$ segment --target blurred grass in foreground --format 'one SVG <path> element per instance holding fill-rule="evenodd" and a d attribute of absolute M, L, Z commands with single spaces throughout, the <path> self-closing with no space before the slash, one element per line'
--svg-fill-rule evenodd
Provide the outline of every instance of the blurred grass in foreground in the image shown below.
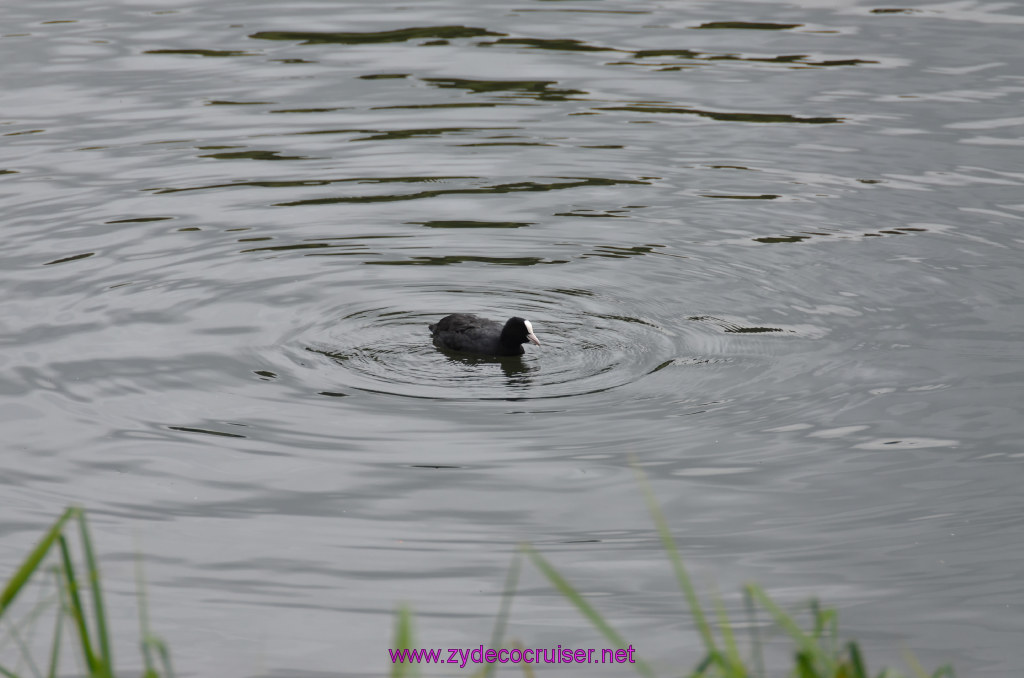
<path fill-rule="evenodd" d="M 637 476 L 659 535 L 703 644 L 705 655 L 689 673 L 673 671 L 673 675 L 685 675 L 691 678 L 762 678 L 783 674 L 795 678 L 873 678 L 909 678 L 906 674 L 888 668 L 871 675 L 858 644 L 851 641 L 843 643 L 839 640 L 837 611 L 821 607 L 815 599 L 809 605 L 812 623 L 810 629 L 804 630 L 792 615 L 783 610 L 756 584 L 748 584 L 743 588 L 750 616 L 759 608 L 768 612 L 774 622 L 792 642 L 793 667 L 785 674 L 767 673 L 763 664 L 760 640 L 756 624 L 751 624 L 752 634 L 749 653 L 745 656 L 738 645 L 732 624 L 720 600 L 715 602 L 715 625 L 709 619 L 685 568 L 665 518 L 644 476 L 638 471 Z M 614 648 L 626 648 L 628 643 L 588 601 L 531 545 L 522 545 L 521 550 L 562 596 L 569 600 Z M 504 631 L 518 580 L 520 559 L 517 555 L 510 568 L 491 641 L 491 648 L 519 646 L 513 641 L 505 642 Z M 402 607 L 394 644 L 395 649 L 413 649 L 411 612 Z M 953 668 L 947 664 L 928 674 L 912 653 L 907 652 L 906 659 L 913 678 L 956 678 Z M 393 664 L 391 678 L 401 678 L 418 675 L 419 666 L 413 664 Z M 648 663 L 638 659 L 631 667 L 644 678 L 654 678 L 655 673 Z M 473 674 L 474 678 L 488 678 L 497 669 L 497 664 L 489 664 Z M 528 678 L 545 665 L 518 664 Z"/>
<path fill-rule="evenodd" d="M 66 625 L 70 625 L 69 643 L 77 649 L 78 674 L 94 678 L 114 678 L 115 672 L 100 577 L 83 509 L 72 506 L 60 516 L 0 591 L 0 651 L 13 643 L 19 662 L 14 668 L 0 664 L 0 676 L 7 678 L 53 678 L 60 675 Z M 688 675 L 692 678 L 766 678 L 755 624 L 749 654 L 745 657 L 737 642 L 732 625 L 720 601 L 716 604 L 715 625 L 709 620 L 685 568 L 666 521 L 644 477 L 639 476 L 645 498 L 706 652 Z M 837 611 L 820 607 L 816 601 L 810 602 L 811 629 L 805 630 L 757 585 L 747 584 L 744 591 L 749 611 L 765 609 L 793 643 L 793 667 L 787 674 L 795 678 L 872 678 L 857 642 L 839 642 Z M 548 580 L 585 617 L 614 648 L 626 648 L 628 643 L 608 622 L 535 548 L 525 544 L 520 550 Z M 143 678 L 172 678 L 173 674 L 167 646 L 150 632 L 140 562 L 136 562 L 139 587 L 140 644 L 144 663 Z M 517 646 L 515 642 L 505 643 L 505 632 L 518 582 L 521 560 L 517 555 L 508 571 L 502 601 L 490 640 L 490 648 Z M 48 572 L 53 578 L 55 593 L 36 602 L 19 620 L 7 617 L 16 598 L 26 589 L 35 574 Z M 43 670 L 32 649 L 42 645 L 31 635 L 44 612 L 56 605 L 54 627 Z M 412 614 L 402 607 L 396 622 L 393 649 L 415 649 Z M 914 678 L 956 678 L 953 670 L 948 664 L 928 674 L 909 652 L 906 659 Z M 420 674 L 418 664 L 396 663 L 391 666 L 391 678 L 410 678 Z M 76 566 L 67 533 L 76 524 L 81 556 Z M 653 668 L 639 659 L 632 666 L 644 678 L 654 678 Z M 905 674 L 883 668 L 874 678 L 908 678 Z M 492 662 L 471 675 L 488 678 L 498 667 Z M 44 568 L 44 560 L 51 551 L 58 552 L 57 564 Z M 534 676 L 533 666 L 519 664 L 527 678 Z"/>
<path fill-rule="evenodd" d="M 114 665 L 100 576 L 83 509 L 71 506 L 60 516 L 0 591 L 0 651 L 13 642 L 18 662 L 13 668 L 0 663 L 0 674 L 6 678 L 43 677 L 53 678 L 62 673 L 61 658 L 68 645 L 64 641 L 65 626 L 70 625 L 69 643 L 78 650 L 76 657 L 79 661 L 76 674 L 96 678 L 115 678 Z M 149 632 L 144 590 L 141 584 L 141 564 L 137 562 L 137 571 L 142 654 L 144 661 L 144 678 L 171 678 L 172 672 L 168 650 L 162 641 Z M 36 573 L 52 575 L 56 592 L 40 599 L 19 619 L 13 620 L 8 617 L 15 599 L 26 589 Z M 56 605 L 53 633 L 49 643 L 33 638 L 36 626 L 45 612 Z M 77 566 L 66 534 L 76 523 L 81 556 Z M 45 557 L 52 551 L 58 551 L 57 564 L 44 568 Z M 39 647 L 48 646 L 44 669 L 36 655 Z M 154 655 L 159 657 L 162 671 L 157 671 Z"/>

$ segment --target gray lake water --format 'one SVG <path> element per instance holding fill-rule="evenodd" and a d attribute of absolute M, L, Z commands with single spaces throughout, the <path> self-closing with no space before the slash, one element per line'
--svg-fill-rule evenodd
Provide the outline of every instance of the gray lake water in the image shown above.
<path fill-rule="evenodd" d="M 507 569 L 521 541 L 535 544 L 664 675 L 693 667 L 701 649 L 630 466 L 648 474 L 700 590 L 741 612 L 740 585 L 753 580 L 792 610 L 814 596 L 839 609 L 843 635 L 861 640 L 874 671 L 912 649 L 928 668 L 952 661 L 961 676 L 1012 677 L 1024 668 L 1024 523 L 1021 376 L 1024 192 L 1024 8 L 1017 3 L 953 2 L 886 4 L 848 0 L 684 2 L 655 1 L 183 2 L 57 0 L 0 6 L 0 329 L 0 421 L 0 579 L 5 579 L 65 505 L 88 508 L 110 595 L 120 664 L 138 666 L 133 555 L 144 553 L 154 629 L 168 641 L 180 675 L 232 677 L 386 674 L 396 607 L 412 605 L 422 647 L 487 645 Z M 530 318 L 542 343 L 519 360 L 483 361 L 445 355 L 431 346 L 426 325 L 453 311 Z M 603 647 L 608 643 L 530 566 L 526 566 L 507 635 L 529 646 Z M 595 667 L 561 665 L 541 674 L 595 675 Z M 469 675 L 457 667 L 433 667 L 428 675 Z"/>

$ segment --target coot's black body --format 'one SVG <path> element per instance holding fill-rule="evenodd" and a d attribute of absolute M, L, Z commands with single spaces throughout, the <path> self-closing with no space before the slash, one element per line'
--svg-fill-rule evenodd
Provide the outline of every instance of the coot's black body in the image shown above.
<path fill-rule="evenodd" d="M 529 341 L 539 346 L 540 342 L 534 334 L 530 322 L 519 317 L 513 317 L 503 324 L 471 314 L 453 314 L 445 317 L 435 324 L 429 325 L 434 345 L 443 349 L 479 355 L 498 356 L 515 356 L 524 354 L 523 344 Z"/>

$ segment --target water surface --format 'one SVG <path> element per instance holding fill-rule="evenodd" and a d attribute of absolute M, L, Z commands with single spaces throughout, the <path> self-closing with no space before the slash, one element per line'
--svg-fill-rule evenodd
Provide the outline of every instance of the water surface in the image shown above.
<path fill-rule="evenodd" d="M 647 472 L 698 583 L 739 611 L 739 585 L 753 579 L 790 607 L 817 595 L 840 609 L 844 632 L 863 641 L 874 670 L 912 648 L 929 667 L 951 660 L 963 675 L 997 678 L 1020 669 L 1023 619 L 1020 372 L 1023 74 L 1019 7 L 979 3 L 888 5 L 841 2 L 628 2 L 573 1 L 365 3 L 89 3 L 71 0 L 0 9 L 0 175 L 2 371 L 2 571 L 10 571 L 68 502 L 89 508 L 112 597 L 121 660 L 137 662 L 132 558 L 145 553 L 155 628 L 169 641 L 181 674 L 249 677 L 386 673 L 395 606 L 412 604 L 424 647 L 487 645 L 505 571 L 520 541 L 533 542 L 664 674 L 694 665 L 701 653 L 629 465 Z M 453 358 L 432 348 L 425 325 L 452 311 L 530 318 L 544 346 L 515 361 Z M 528 646 L 603 647 L 603 640 L 534 572 L 527 569 L 508 634 Z M 558 667 L 559 673 L 593 675 L 593 667 Z"/>

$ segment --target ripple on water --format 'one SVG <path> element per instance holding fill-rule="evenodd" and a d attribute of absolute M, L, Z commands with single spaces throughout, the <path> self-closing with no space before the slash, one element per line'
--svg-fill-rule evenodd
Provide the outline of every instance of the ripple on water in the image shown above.
<path fill-rule="evenodd" d="M 410 397 L 441 399 L 532 399 L 566 397 L 610 390 L 639 380 L 679 358 L 679 334 L 653 320 L 598 308 L 589 293 L 581 290 L 550 290 L 535 292 L 481 289 L 456 291 L 464 298 L 461 304 L 451 303 L 452 290 L 446 291 L 450 301 L 425 304 L 431 311 L 372 304 L 326 313 L 322 323 L 306 328 L 290 341 L 290 350 L 301 350 L 305 355 L 292 355 L 294 359 L 305 363 L 310 351 L 335 367 L 336 390 L 345 388 Z M 463 355 L 440 351 L 432 345 L 427 326 L 447 314 L 458 311 L 473 312 L 500 320 L 515 313 L 530 318 L 543 346 L 528 348 L 525 356 L 494 358 Z M 411 303 L 425 300 L 414 291 L 409 297 Z M 493 301 L 499 292 L 503 302 L 499 308 Z M 480 297 L 475 304 L 467 297 Z"/>

